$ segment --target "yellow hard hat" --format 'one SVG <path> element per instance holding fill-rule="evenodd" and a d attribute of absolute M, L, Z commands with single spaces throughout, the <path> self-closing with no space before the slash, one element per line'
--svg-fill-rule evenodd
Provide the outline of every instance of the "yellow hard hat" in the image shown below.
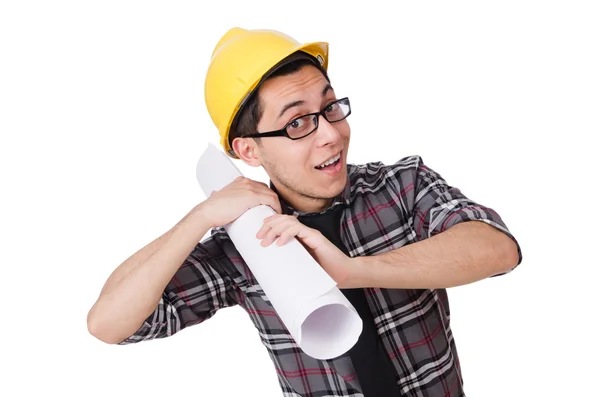
<path fill-rule="evenodd" d="M 263 77 L 280 65 L 285 58 L 298 51 L 302 51 L 314 57 L 326 72 L 328 64 L 328 42 L 315 42 L 302 44 L 286 34 L 272 30 L 249 30 L 236 27 L 231 29 L 220 39 L 213 52 L 206 75 L 204 91 L 207 109 L 213 122 L 218 129 L 221 140 L 221 144 L 225 151 L 230 157 L 237 158 L 229 143 L 229 130 L 236 115 L 247 99 L 255 90 Z"/>

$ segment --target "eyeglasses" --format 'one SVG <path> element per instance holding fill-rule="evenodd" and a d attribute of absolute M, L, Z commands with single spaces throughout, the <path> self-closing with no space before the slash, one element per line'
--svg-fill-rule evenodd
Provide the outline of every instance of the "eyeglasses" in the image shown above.
<path fill-rule="evenodd" d="M 281 130 L 243 135 L 243 137 L 259 138 L 268 137 L 286 137 L 292 140 L 297 140 L 305 137 L 313 133 L 319 127 L 319 116 L 323 116 L 329 123 L 333 123 L 343 120 L 349 116 L 351 112 L 349 99 L 346 97 L 329 103 L 322 111 L 308 114 L 295 118 L 286 124 Z"/>

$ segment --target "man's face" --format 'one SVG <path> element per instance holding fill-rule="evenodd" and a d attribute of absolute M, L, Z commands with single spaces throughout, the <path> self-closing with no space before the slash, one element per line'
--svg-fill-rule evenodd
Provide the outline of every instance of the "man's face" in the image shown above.
<path fill-rule="evenodd" d="M 347 182 L 346 160 L 350 137 L 350 129 L 347 119 L 331 123 L 320 116 L 317 130 L 308 136 L 298 140 L 292 140 L 285 137 L 270 137 L 261 139 L 261 144 L 257 146 L 261 163 L 281 196 L 289 203 L 297 209 L 305 211 L 318 211 L 325 208 L 333 198 L 342 192 Z M 272 131 L 283 128 L 290 121 L 305 114 L 321 111 L 338 98 L 324 75 L 316 67 L 306 66 L 290 75 L 273 78 L 265 82 L 259 90 L 259 99 L 263 109 L 263 114 L 258 125 L 258 132 Z M 318 167 L 339 155 L 339 160 L 333 164 L 324 168 Z"/>

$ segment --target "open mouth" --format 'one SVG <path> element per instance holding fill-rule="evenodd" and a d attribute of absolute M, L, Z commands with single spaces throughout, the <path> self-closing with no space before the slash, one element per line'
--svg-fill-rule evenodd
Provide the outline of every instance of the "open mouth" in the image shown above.
<path fill-rule="evenodd" d="M 321 170 L 332 170 L 336 168 L 336 167 L 340 162 L 341 156 L 341 152 L 335 156 L 320 165 L 315 167 L 316 169 Z"/>

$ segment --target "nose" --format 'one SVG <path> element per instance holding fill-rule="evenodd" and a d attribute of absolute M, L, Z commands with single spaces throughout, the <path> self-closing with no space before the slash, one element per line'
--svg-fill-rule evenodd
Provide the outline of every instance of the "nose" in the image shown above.
<path fill-rule="evenodd" d="M 321 115 L 319 115 L 320 119 L 316 133 L 316 138 L 317 146 L 321 147 L 336 143 L 340 138 L 340 134 L 338 130 L 329 122 Z"/>

